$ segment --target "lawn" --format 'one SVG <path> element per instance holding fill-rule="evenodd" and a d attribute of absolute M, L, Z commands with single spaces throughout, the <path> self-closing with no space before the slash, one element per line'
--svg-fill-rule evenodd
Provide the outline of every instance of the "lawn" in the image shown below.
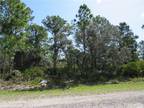
<path fill-rule="evenodd" d="M 141 82 L 135 82 L 129 81 L 131 82 L 124 82 L 117 84 L 113 84 L 97 85 L 89 86 L 85 85 L 81 85 L 74 87 L 69 88 L 71 89 L 57 89 L 47 90 L 39 91 L 41 90 L 31 91 L 0 91 L 0 101 L 5 100 L 12 100 L 27 99 L 42 98 L 46 97 L 59 96 L 76 95 L 86 95 L 99 94 L 108 93 L 124 91 L 131 91 L 144 90 L 144 82 L 140 81 Z"/>

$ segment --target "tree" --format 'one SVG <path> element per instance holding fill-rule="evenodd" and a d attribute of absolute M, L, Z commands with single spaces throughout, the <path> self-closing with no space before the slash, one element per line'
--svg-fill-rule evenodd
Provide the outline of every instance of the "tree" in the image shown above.
<path fill-rule="evenodd" d="M 28 23 L 32 18 L 31 13 L 32 15 L 32 12 L 30 8 L 25 5 L 25 4 L 20 1 L 22 0 L 1 0 L 0 3 L 0 24 L 2 28 L 2 30 L 1 30 L 3 34 L 12 35 L 12 34 L 15 35 L 20 35 L 20 31 L 21 33 L 24 29 L 24 26 L 25 28 L 28 24 Z"/>
<path fill-rule="evenodd" d="M 81 5 L 78 11 L 78 14 L 76 15 L 75 24 L 75 36 L 77 44 L 78 45 L 80 49 L 83 54 L 82 53 L 83 58 L 82 56 L 81 69 L 81 75 L 84 76 L 83 74 L 85 74 L 85 76 L 87 76 L 86 67 L 86 56 L 87 50 L 86 41 L 88 37 L 87 33 L 86 35 L 86 30 L 93 16 L 91 13 L 90 9 L 88 8 L 86 4 L 82 4 L 84 5 Z"/>
<path fill-rule="evenodd" d="M 139 50 L 140 56 L 140 58 L 144 60 L 144 41 L 143 39 L 140 43 L 139 41 L 139 49 L 140 51 Z M 142 29 L 144 29 L 144 25 L 143 24 Z"/>
<path fill-rule="evenodd" d="M 26 29 L 28 37 L 27 35 L 27 39 L 26 46 L 28 46 L 27 49 L 29 51 L 20 50 L 22 51 L 17 51 L 15 55 L 15 68 L 21 69 L 25 69 L 27 66 L 27 68 L 31 66 L 39 66 L 40 64 L 41 62 L 42 64 L 42 58 L 44 61 L 43 57 L 45 56 L 45 51 L 46 53 L 44 44 L 47 40 L 47 32 L 45 28 L 36 24 L 33 24 L 31 25 Z"/>
<path fill-rule="evenodd" d="M 121 41 L 122 41 L 121 36 L 122 38 L 121 32 L 120 32 L 118 27 L 113 25 L 105 18 L 100 16 L 97 16 L 90 19 L 89 18 L 89 23 L 86 27 L 84 32 L 85 34 L 86 39 L 85 42 L 85 46 L 86 50 L 85 51 L 81 50 L 80 49 L 78 61 L 79 62 L 77 66 L 82 73 L 81 72 L 81 77 L 87 80 L 88 82 L 88 78 L 91 81 L 101 80 L 101 78 L 108 78 L 108 79 L 116 76 L 117 75 L 122 64 L 128 61 L 129 59 L 129 50 L 123 47 L 120 47 Z M 77 44 L 82 44 L 83 40 L 83 38 L 80 38 L 84 36 L 83 32 L 77 30 L 76 38 L 77 40 Z M 77 28 L 80 26 L 78 25 L 77 24 L 78 27 Z"/>
<path fill-rule="evenodd" d="M 90 76 L 93 77 L 95 74 L 95 78 L 98 78 L 99 75 L 101 75 L 105 77 L 112 77 L 117 74 L 118 70 L 123 63 L 127 60 L 127 55 L 125 55 L 123 50 L 121 48 L 119 51 L 119 46 L 121 38 L 118 28 L 110 23 L 106 18 L 99 16 L 97 16 L 93 18 L 88 27 L 86 31 L 86 32 L 88 36 L 86 43 L 88 50 L 89 55 L 89 59 L 86 61 L 90 61 L 86 64 L 89 64 L 89 69 L 91 70 L 87 70 L 91 72 Z M 126 49 L 125 52 L 127 52 Z"/>
<path fill-rule="evenodd" d="M 144 60 L 144 41 L 140 41 L 142 42 L 139 42 L 139 48 L 140 58 Z"/>
<path fill-rule="evenodd" d="M 1 35 L 1 39 L 0 37 L 1 42 L 0 47 L 1 45 L 1 50 L 3 55 L 3 59 L 5 63 L 2 64 L 4 65 L 2 70 L 3 74 L 6 70 L 5 69 L 9 69 L 8 72 L 10 72 L 12 67 L 13 61 L 14 56 L 16 51 L 22 49 L 25 43 L 26 36 L 25 31 L 24 33 L 26 26 L 27 28 L 28 23 L 32 18 L 31 13 L 32 15 L 32 12 L 30 8 L 25 5 L 25 4 L 20 1 L 22 0 L 1 0 L 0 3 L 0 19 Z M 8 64 L 8 67 L 6 68 L 6 64 Z"/>
<path fill-rule="evenodd" d="M 46 19 L 45 18 L 42 22 L 47 29 L 49 33 L 53 34 L 52 35 L 51 42 L 52 40 L 51 44 L 51 48 L 53 52 L 53 75 L 57 75 L 57 69 L 58 57 L 60 53 L 60 51 L 64 51 L 62 50 L 66 48 L 65 44 L 66 46 L 68 42 L 67 36 L 68 37 L 70 34 L 70 28 L 71 28 L 69 24 L 62 18 L 58 16 L 47 16 Z"/>
<path fill-rule="evenodd" d="M 76 39 L 78 43 L 78 44 L 82 44 L 84 53 L 86 52 L 86 42 L 87 38 L 86 29 L 89 24 L 91 19 L 93 16 L 91 13 L 90 9 L 86 6 L 88 5 L 82 4 L 84 5 L 81 5 L 78 11 L 78 14 L 76 16 L 77 20 L 75 20 L 76 24 Z"/>
<path fill-rule="evenodd" d="M 32 49 L 31 49 L 36 58 L 40 58 L 39 59 L 36 63 L 35 65 L 41 65 L 39 64 L 43 61 L 40 60 L 44 60 L 43 57 L 44 59 L 44 55 L 45 57 L 47 53 L 48 54 L 46 47 L 48 47 L 47 43 L 48 35 L 47 30 L 42 26 L 40 26 L 36 24 L 31 24 L 33 25 L 30 25 L 27 31 L 29 34 L 28 38 L 30 43 L 32 47 Z"/>
<path fill-rule="evenodd" d="M 137 46 L 137 41 L 135 40 L 139 37 L 137 36 L 133 33 L 128 25 L 124 22 L 125 23 L 120 23 L 119 28 L 122 38 L 121 45 L 121 47 L 125 47 L 128 48 L 131 53 L 131 61 L 134 61 L 138 59 L 137 48 L 138 44 Z"/>

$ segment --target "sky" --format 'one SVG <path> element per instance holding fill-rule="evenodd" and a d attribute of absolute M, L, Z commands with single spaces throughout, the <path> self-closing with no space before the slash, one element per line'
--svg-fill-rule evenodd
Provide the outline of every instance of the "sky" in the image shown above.
<path fill-rule="evenodd" d="M 38 24 L 41 24 L 42 19 L 43 19 L 47 16 L 58 15 L 65 19 L 69 21 L 69 22 L 75 18 L 75 14 L 76 15 L 80 5 L 83 4 L 87 4 L 87 5 L 91 10 L 94 15 L 100 15 L 107 18 L 112 24 L 117 25 L 121 22 L 126 22 L 131 28 L 134 33 L 139 36 L 139 40 L 137 41 L 144 40 L 144 30 L 141 29 L 141 27 L 144 23 L 144 0 L 22 0 L 23 2 L 27 4 L 28 8 L 29 7 L 33 10 L 33 14 L 35 17 L 34 22 Z"/>

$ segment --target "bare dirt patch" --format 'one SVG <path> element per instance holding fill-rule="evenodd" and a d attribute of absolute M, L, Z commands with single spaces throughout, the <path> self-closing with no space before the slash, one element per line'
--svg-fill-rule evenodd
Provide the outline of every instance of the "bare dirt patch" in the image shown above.
<path fill-rule="evenodd" d="M 52 97 L 35 99 L 20 100 L 12 101 L 7 101 L 0 102 L 0 108 L 144 108 L 144 91 L 135 91 L 131 92 L 133 91 L 129 92 L 120 92 L 108 94 L 95 95 L 85 96 L 75 96 L 57 97 Z"/>

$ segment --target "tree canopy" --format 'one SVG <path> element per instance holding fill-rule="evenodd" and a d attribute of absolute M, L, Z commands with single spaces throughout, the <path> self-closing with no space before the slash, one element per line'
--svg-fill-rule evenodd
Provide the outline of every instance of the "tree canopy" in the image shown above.
<path fill-rule="evenodd" d="M 91 11 L 86 4 L 81 5 L 75 18 L 73 23 L 69 23 L 63 18 L 57 15 L 52 16 L 48 16 L 42 20 L 42 25 L 35 24 L 33 21 L 32 10 L 28 7 L 20 0 L 1 0 L 0 3 L 0 79 L 7 80 L 14 80 L 19 79 L 20 81 L 24 81 L 46 79 L 54 81 L 56 83 L 60 83 L 64 81 L 72 80 L 76 82 L 92 82 L 105 81 L 118 78 L 133 77 L 139 75 L 144 75 L 144 70 L 141 67 L 141 73 L 143 72 L 143 74 L 135 74 L 134 72 L 137 72 L 136 68 L 140 66 L 137 65 L 143 66 L 143 62 L 137 62 L 143 60 L 144 60 L 144 42 L 137 43 L 138 36 L 132 31 L 130 27 L 126 22 L 122 22 L 118 25 L 114 25 L 109 22 L 106 18 L 99 15 L 96 16 L 91 13 Z M 135 66 L 132 73 L 131 73 L 129 69 L 133 65 Z"/>

